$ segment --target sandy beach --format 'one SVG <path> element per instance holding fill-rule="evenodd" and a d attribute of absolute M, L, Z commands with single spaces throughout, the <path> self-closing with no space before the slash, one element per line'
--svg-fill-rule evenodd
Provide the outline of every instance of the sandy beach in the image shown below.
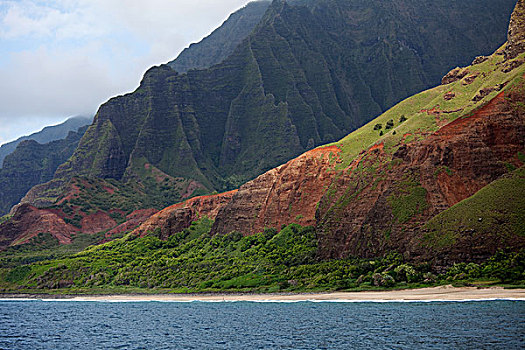
<path fill-rule="evenodd" d="M 505 289 L 498 287 L 485 288 L 441 286 L 439 287 L 403 290 L 386 291 L 344 292 L 322 293 L 282 294 L 155 294 L 115 295 L 62 295 L 58 296 L 48 295 L 8 295 L 0 296 L 0 299 L 40 299 L 44 300 L 57 299 L 73 301 L 90 301 L 127 302 L 140 301 L 181 302 L 201 301 L 206 302 L 220 302 L 225 301 L 229 302 L 240 301 L 265 302 L 332 301 L 350 302 L 369 301 L 381 302 L 396 301 L 458 301 L 503 299 L 510 300 L 520 300 L 525 301 L 525 289 Z"/>

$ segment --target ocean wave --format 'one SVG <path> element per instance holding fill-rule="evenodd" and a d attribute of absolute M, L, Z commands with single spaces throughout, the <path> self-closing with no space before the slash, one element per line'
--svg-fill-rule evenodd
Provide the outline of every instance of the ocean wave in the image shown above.
<path fill-rule="evenodd" d="M 184 300 L 172 300 L 128 299 L 95 299 L 83 298 L 65 299 L 43 298 L 0 298 L 0 302 L 65 302 L 69 303 L 74 302 L 120 303 L 283 303 L 287 304 L 302 303 L 454 303 L 477 302 L 508 301 L 512 301 L 525 302 L 525 298 L 512 298 L 485 298 L 463 299 L 430 299 L 426 300 L 386 299 L 340 299 L 328 300 L 312 299 L 290 300 L 267 299 L 239 300 L 204 300 L 200 299 Z"/>

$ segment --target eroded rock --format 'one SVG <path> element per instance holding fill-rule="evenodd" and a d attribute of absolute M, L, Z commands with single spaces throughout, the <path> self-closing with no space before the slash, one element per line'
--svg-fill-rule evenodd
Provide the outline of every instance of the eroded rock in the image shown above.
<path fill-rule="evenodd" d="M 518 0 L 515 8 L 511 16 L 508 32 L 508 37 L 507 44 L 505 48 L 504 55 L 505 59 L 508 60 L 514 58 L 520 54 L 520 53 L 525 52 L 525 0 Z"/>
<path fill-rule="evenodd" d="M 462 68 L 458 67 L 452 70 L 448 73 L 442 78 L 442 85 L 444 85 L 452 83 L 461 79 L 466 76 L 469 72 L 470 71 L 466 68 Z"/>

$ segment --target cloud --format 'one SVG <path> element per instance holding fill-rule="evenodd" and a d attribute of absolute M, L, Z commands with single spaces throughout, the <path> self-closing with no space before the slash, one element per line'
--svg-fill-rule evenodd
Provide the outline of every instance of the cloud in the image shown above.
<path fill-rule="evenodd" d="M 43 3 L 39 1 L 22 0 L 18 1 L 8 0 L 1 5 L 5 12 L 1 19 L 0 34 L 0 38 L 7 39 L 17 39 L 27 37 L 37 38 L 50 37 L 54 37 L 59 39 L 77 38 L 87 36 L 92 37 L 102 35 L 107 32 L 108 26 L 101 27 L 94 24 L 101 24 L 95 13 L 85 6 L 75 6 L 67 5 L 68 1 L 57 1 L 53 3 Z"/>
<path fill-rule="evenodd" d="M 130 91 L 136 88 L 144 72 L 151 66 L 169 61 L 192 42 L 198 41 L 220 25 L 230 13 L 244 5 L 249 0 L 125 0 L 5 0 L 0 2 L 0 142 L 21 136 L 13 134 L 22 130 L 19 126 L 44 126 L 51 121 L 60 121 L 70 115 L 94 113 L 100 104 L 115 95 Z"/>
<path fill-rule="evenodd" d="M 12 63 L 0 69 L 0 77 L 3 82 L 0 86 L 0 95 L 3 102 L 0 107 L 0 115 L 8 117 L 25 115 L 32 116 L 42 115 L 48 117 L 55 115 L 61 116 L 78 113 L 93 113 L 98 105 L 109 96 L 120 92 L 122 85 L 129 85 L 135 81 L 129 75 L 112 72 L 112 68 L 109 62 L 105 62 L 100 55 L 93 55 L 99 48 L 94 43 L 79 48 L 70 50 L 52 49 L 41 47 L 33 51 L 25 51 L 12 54 Z"/>

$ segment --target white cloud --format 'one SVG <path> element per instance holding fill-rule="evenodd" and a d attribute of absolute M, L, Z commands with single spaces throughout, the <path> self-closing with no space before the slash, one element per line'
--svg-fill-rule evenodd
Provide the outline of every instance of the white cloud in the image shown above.
<path fill-rule="evenodd" d="M 0 8 L 0 143 L 14 138 L 26 127 L 44 122 L 59 121 L 70 115 L 94 113 L 99 105 L 114 95 L 133 90 L 141 79 L 143 72 L 152 66 L 173 59 L 182 49 L 199 40 L 221 24 L 230 13 L 244 5 L 248 0 L 48 0 L 1 0 Z"/>
<path fill-rule="evenodd" d="M 8 0 L 2 5 L 6 10 L 1 19 L 0 37 L 6 39 L 16 39 L 29 37 L 36 38 L 48 38 L 53 37 L 57 39 L 69 39 L 87 36 L 91 37 L 102 35 L 108 28 L 104 26 L 95 25 L 101 23 L 89 8 L 80 6 L 74 8 L 70 6 L 61 6 L 61 2 L 51 3 L 44 3 L 36 1 L 25 0 L 17 1 Z"/>
<path fill-rule="evenodd" d="M 97 52 L 97 45 L 90 44 L 74 50 L 50 49 L 42 47 L 34 51 L 26 51 L 12 54 L 12 63 L 5 67 L 0 67 L 0 77 L 3 82 L 0 86 L 0 96 L 4 102 L 0 107 L 0 116 L 26 115 L 61 116 L 78 113 L 94 112 L 95 108 L 110 95 L 120 92 L 119 86 L 123 83 L 127 85 L 134 81 L 126 76 L 117 76 L 108 62 L 103 62 L 100 56 L 91 54 Z"/>

